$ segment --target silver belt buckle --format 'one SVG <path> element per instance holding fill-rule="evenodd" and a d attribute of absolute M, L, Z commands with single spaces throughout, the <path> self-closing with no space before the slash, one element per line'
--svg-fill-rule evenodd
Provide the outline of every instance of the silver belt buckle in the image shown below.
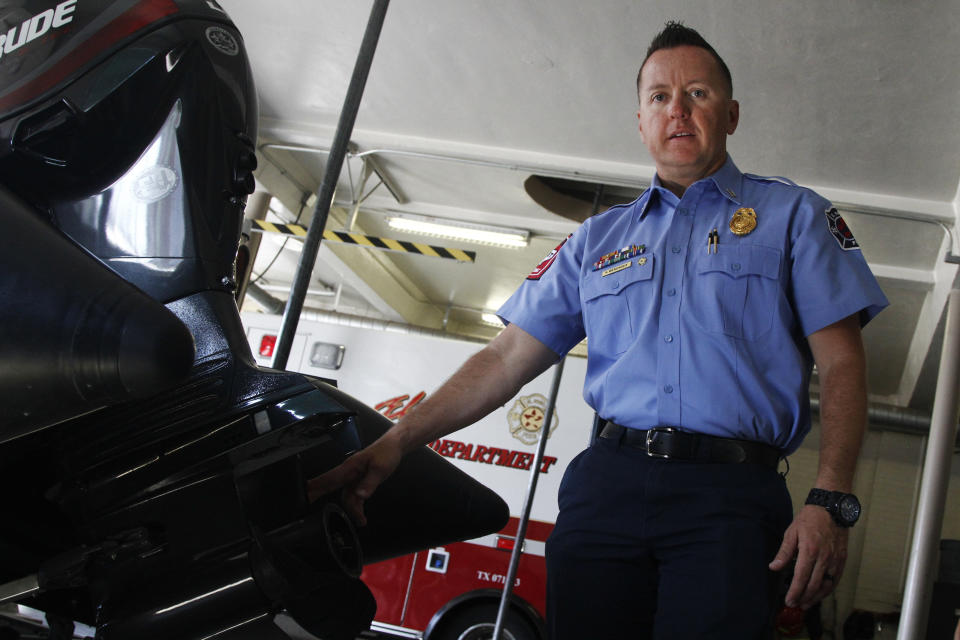
<path fill-rule="evenodd" d="M 646 452 L 648 456 L 656 458 L 669 459 L 671 455 L 667 454 L 655 453 L 650 450 L 653 438 L 653 434 L 658 433 L 672 433 L 677 431 L 677 429 L 670 427 L 655 427 L 648 430 L 646 436 L 645 445 L 646 443 Z"/>

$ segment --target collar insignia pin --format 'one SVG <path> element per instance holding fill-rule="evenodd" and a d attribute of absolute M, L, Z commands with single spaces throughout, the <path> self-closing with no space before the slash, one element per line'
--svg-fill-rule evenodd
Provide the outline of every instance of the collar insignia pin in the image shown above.
<path fill-rule="evenodd" d="M 741 236 L 746 235 L 753 231 L 757 226 L 756 213 L 752 208 L 740 208 L 734 214 L 730 221 L 729 226 L 730 230 L 736 235 Z"/>

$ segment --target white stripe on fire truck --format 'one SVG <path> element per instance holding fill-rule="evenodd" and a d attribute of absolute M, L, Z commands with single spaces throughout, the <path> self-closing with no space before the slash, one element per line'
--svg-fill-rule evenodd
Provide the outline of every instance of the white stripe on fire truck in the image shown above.
<path fill-rule="evenodd" d="M 497 548 L 497 542 L 498 538 L 504 538 L 513 539 L 513 536 L 505 536 L 502 534 L 492 534 L 465 541 L 467 543 L 492 548 Z M 534 540 L 527 538 L 524 542 L 523 553 L 531 555 L 541 556 L 545 556 L 545 541 Z"/>
<path fill-rule="evenodd" d="M 396 636 L 413 639 L 421 639 L 423 636 L 423 632 L 412 629 L 375 621 L 370 623 L 370 629 L 373 631 L 377 631 Z"/>

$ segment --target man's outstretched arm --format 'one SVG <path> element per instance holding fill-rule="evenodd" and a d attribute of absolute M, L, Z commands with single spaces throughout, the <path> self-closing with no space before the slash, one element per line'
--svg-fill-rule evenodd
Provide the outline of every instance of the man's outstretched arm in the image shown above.
<path fill-rule="evenodd" d="M 816 488 L 850 493 L 861 443 L 866 426 L 867 408 L 865 358 L 857 313 L 810 335 L 808 339 L 819 373 L 821 403 L 821 443 Z M 843 571 L 847 554 L 848 529 L 838 526 L 823 506 L 805 505 L 800 510 L 785 534 L 783 544 L 769 568 L 779 571 L 796 555 L 794 576 L 786 597 L 787 604 L 807 609 L 833 590 Z"/>
<path fill-rule="evenodd" d="M 335 468 L 308 482 L 308 495 L 311 500 L 343 488 L 342 504 L 357 524 L 365 524 L 363 505 L 377 487 L 396 469 L 403 455 L 461 428 L 471 425 L 508 401 L 528 382 L 541 373 L 557 360 L 557 354 L 535 338 L 512 323 L 483 349 L 467 360 L 453 376 L 376 441 Z"/>

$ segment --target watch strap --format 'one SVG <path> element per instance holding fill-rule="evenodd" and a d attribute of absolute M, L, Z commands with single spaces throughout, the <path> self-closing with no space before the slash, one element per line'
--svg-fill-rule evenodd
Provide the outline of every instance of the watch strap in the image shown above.
<path fill-rule="evenodd" d="M 840 502 L 844 499 L 849 496 L 859 505 L 859 502 L 854 495 L 838 491 L 832 491 L 816 488 L 812 488 L 807 497 L 805 504 L 820 506 L 826 509 L 834 521 L 837 525 L 845 528 L 852 527 L 859 517 L 859 506 L 858 512 L 852 521 L 845 521 L 840 509 Z"/>
<path fill-rule="evenodd" d="M 826 508 L 830 506 L 831 502 L 830 498 L 833 492 L 827 490 L 816 488 L 812 488 L 809 493 L 806 499 L 805 504 L 820 506 Z"/>

